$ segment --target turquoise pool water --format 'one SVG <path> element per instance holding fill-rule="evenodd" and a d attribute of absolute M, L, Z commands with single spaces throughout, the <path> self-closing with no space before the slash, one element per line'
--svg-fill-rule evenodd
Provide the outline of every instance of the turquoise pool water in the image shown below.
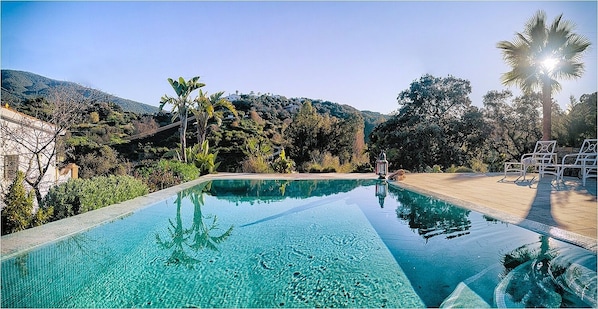
<path fill-rule="evenodd" d="M 214 180 L 181 192 L 169 199 L 88 231 L 6 260 L 2 261 L 2 307 L 260 307 L 434 307 L 445 305 L 516 307 L 520 306 L 577 307 L 596 307 L 596 254 L 443 202 L 374 181 L 352 180 L 310 180 L 282 181 Z"/>

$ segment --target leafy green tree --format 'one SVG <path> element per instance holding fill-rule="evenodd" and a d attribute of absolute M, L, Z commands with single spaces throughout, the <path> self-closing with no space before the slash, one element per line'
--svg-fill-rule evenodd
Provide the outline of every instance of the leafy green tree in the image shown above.
<path fill-rule="evenodd" d="M 168 78 L 168 81 L 176 93 L 177 97 L 172 97 L 165 95 L 161 98 L 160 105 L 160 110 L 162 110 L 166 104 L 172 104 L 173 106 L 171 113 L 173 121 L 178 117 L 180 121 L 179 139 L 180 137 L 181 153 L 183 162 L 187 163 L 186 150 L 186 135 L 188 123 L 188 119 L 189 111 L 192 106 L 193 102 L 190 97 L 193 91 L 205 86 L 204 83 L 199 82 L 199 76 L 196 76 L 187 81 L 181 76 L 178 81 Z"/>
<path fill-rule="evenodd" d="M 193 101 L 194 105 L 190 109 L 194 116 L 197 122 L 197 136 L 198 144 L 202 145 L 205 141 L 210 121 L 214 119 L 216 127 L 221 125 L 225 110 L 229 111 L 231 113 L 236 117 L 238 117 L 237 111 L 232 103 L 221 97 L 225 92 L 219 92 L 209 96 L 200 89 L 199 92 L 199 96 Z"/>
<path fill-rule="evenodd" d="M 295 116 L 292 123 L 290 124 L 285 133 L 287 137 L 288 149 L 291 156 L 299 166 L 310 159 L 310 152 L 315 149 L 318 149 L 318 139 L 321 126 L 324 125 L 324 119 L 318 115 L 310 102 L 306 101 L 301 107 L 299 111 Z"/>
<path fill-rule="evenodd" d="M 1 222 L 2 235 L 8 234 L 46 223 L 50 218 L 53 213 L 53 208 L 38 207 L 37 211 L 33 214 L 34 206 L 34 195 L 33 191 L 27 192 L 24 186 L 25 175 L 22 171 L 18 171 L 15 179 L 8 189 L 3 201 L 6 206 L 2 209 Z"/>
<path fill-rule="evenodd" d="M 596 138 L 597 130 L 597 93 L 595 92 L 591 94 L 585 94 L 581 96 L 579 101 L 573 100 L 569 108 L 569 112 L 566 117 L 566 124 L 568 131 L 566 142 L 566 146 L 576 147 L 580 147 L 584 139 L 591 138 Z"/>
<path fill-rule="evenodd" d="M 526 24 L 523 33 L 517 33 L 513 42 L 501 41 L 496 46 L 502 50 L 504 59 L 512 70 L 502 75 L 502 81 L 504 85 L 514 84 L 520 87 L 525 94 L 540 88 L 542 95 L 543 122 L 542 140 L 551 140 L 551 120 L 552 92 L 561 90 L 561 86 L 557 79 L 580 77 L 584 71 L 584 65 L 581 61 L 584 52 L 591 44 L 589 40 L 584 37 L 573 32 L 573 23 L 562 20 L 562 14 L 555 18 L 551 25 L 547 26 L 545 22 L 546 17 L 544 11 L 538 11 Z"/>
<path fill-rule="evenodd" d="M 25 177 L 24 173 L 22 171 L 18 171 L 16 177 L 8 190 L 8 192 L 4 198 L 4 204 L 6 205 L 2 210 L 2 235 L 3 235 L 23 230 L 30 226 L 33 209 L 33 200 L 34 196 L 31 192 L 27 193 L 23 184 Z"/>
<path fill-rule="evenodd" d="M 317 153 L 321 154 L 328 153 L 333 156 L 338 158 L 341 164 L 349 163 L 354 158 L 358 158 L 364 146 L 363 141 L 363 134 L 364 122 L 362 117 L 354 113 L 349 113 L 345 114 L 346 118 L 342 119 L 327 114 L 323 115 L 319 114 L 313 106 L 310 101 L 306 101 L 295 116 L 285 132 L 287 139 L 285 147 L 288 151 L 289 155 L 301 169 L 308 162 L 314 159 L 313 155 Z"/>
<path fill-rule="evenodd" d="M 541 96 L 537 94 L 530 94 L 515 98 L 509 90 L 502 91 L 490 91 L 483 97 L 483 113 L 486 121 L 491 128 L 491 133 L 487 143 L 486 160 L 492 166 L 491 171 L 496 171 L 503 166 L 504 162 L 510 160 L 518 160 L 523 153 L 530 152 L 541 135 L 539 108 L 541 104 Z"/>
<path fill-rule="evenodd" d="M 479 142 L 488 138 L 490 131 L 478 108 L 471 106 L 471 102 L 468 96 L 471 90 L 469 81 L 452 77 L 440 78 L 429 75 L 424 75 L 418 80 L 413 82 L 408 89 L 401 92 L 397 98 L 400 106 L 398 113 L 385 122 L 374 129 L 370 136 L 370 144 L 369 153 L 371 158 L 375 158 L 382 150 L 386 151 L 388 161 L 393 169 L 403 168 L 410 170 L 422 171 L 431 166 L 436 165 L 447 167 L 452 165 L 461 166 L 467 163 L 481 151 L 483 144 Z"/>

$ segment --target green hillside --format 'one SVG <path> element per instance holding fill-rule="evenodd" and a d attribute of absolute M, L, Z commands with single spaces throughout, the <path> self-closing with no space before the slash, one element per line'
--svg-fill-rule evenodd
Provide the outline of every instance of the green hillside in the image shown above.
<path fill-rule="evenodd" d="M 13 103 L 45 97 L 53 90 L 63 87 L 73 87 L 79 92 L 91 97 L 106 98 L 103 100 L 117 104 L 126 112 L 132 112 L 138 114 L 153 114 L 158 112 L 158 108 L 147 104 L 141 103 L 111 95 L 98 90 L 85 87 L 72 82 L 60 81 L 52 79 L 28 72 L 13 70 L 8 70 L 2 69 L 1 74 L 2 79 L 1 86 L 1 95 L 2 103 Z"/>

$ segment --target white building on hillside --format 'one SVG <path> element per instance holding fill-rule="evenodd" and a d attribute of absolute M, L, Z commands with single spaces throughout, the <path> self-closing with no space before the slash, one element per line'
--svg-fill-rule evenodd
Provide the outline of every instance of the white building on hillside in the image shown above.
<path fill-rule="evenodd" d="M 0 109 L 0 196 L 4 195 L 14 180 L 18 170 L 24 172 L 27 179 L 35 180 L 42 171 L 46 170 L 38 186 L 43 197 L 51 186 L 65 181 L 72 176 L 76 178 L 77 170 L 68 168 L 61 173 L 57 167 L 56 138 L 58 134 L 57 129 L 54 125 L 3 106 Z"/>

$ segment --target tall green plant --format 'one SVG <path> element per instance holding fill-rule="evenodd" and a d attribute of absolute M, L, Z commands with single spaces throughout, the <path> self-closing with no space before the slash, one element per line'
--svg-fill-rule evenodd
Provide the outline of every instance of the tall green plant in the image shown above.
<path fill-rule="evenodd" d="M 4 199 L 5 207 L 2 211 L 2 235 L 26 229 L 29 226 L 33 209 L 33 196 L 32 192 L 27 193 L 23 185 L 24 178 L 24 172 L 18 171 L 17 175 L 10 187 Z"/>
<path fill-rule="evenodd" d="M 192 92 L 206 85 L 203 83 L 199 82 L 199 75 L 186 81 L 181 76 L 178 81 L 168 78 L 168 81 L 176 93 L 177 97 L 172 97 L 165 95 L 161 98 L 160 105 L 160 109 L 161 111 L 166 104 L 173 104 L 172 113 L 173 122 L 177 117 L 181 121 L 180 126 L 179 135 L 181 147 L 182 158 L 183 162 L 187 162 L 186 151 L 186 135 L 189 110 L 194 102 L 189 98 Z"/>
<path fill-rule="evenodd" d="M 217 152 L 211 153 L 210 152 L 208 140 L 204 140 L 202 144 L 197 144 L 190 148 L 187 148 L 187 155 L 191 158 L 193 163 L 199 170 L 201 175 L 209 174 L 215 172 L 218 167 L 220 163 L 216 162 Z"/>
<path fill-rule="evenodd" d="M 26 229 L 30 227 L 39 225 L 45 223 L 49 218 L 53 210 L 52 208 L 47 209 L 40 207 L 35 214 L 33 213 L 34 207 L 34 195 L 33 191 L 27 192 L 23 184 L 25 179 L 25 175 L 22 171 L 18 171 L 16 177 L 10 186 L 6 195 L 5 196 L 3 201 L 6 205 L 2 211 L 1 220 L 2 235 L 8 234 Z"/>
<path fill-rule="evenodd" d="M 502 82 L 506 85 L 514 84 L 521 87 L 526 94 L 540 88 L 542 93 L 543 119 L 542 140 L 551 140 L 551 120 L 552 92 L 562 89 L 557 79 L 567 79 L 578 78 L 584 73 L 584 65 L 581 61 L 584 52 L 591 44 L 589 40 L 584 37 L 573 32 L 573 24 L 562 20 L 562 14 L 556 17 L 552 24 L 547 28 L 545 21 L 546 17 L 544 11 L 538 11 L 528 22 L 525 26 L 523 33 L 516 33 L 516 37 L 513 42 L 501 41 L 496 45 L 503 52 L 503 58 L 512 69 L 512 70 L 502 75 Z"/>
<path fill-rule="evenodd" d="M 295 165 L 294 161 L 286 157 L 285 149 L 281 149 L 280 153 L 277 159 L 273 160 L 275 161 L 271 163 L 273 170 L 279 173 L 292 173 L 294 169 Z"/>
<path fill-rule="evenodd" d="M 207 133 L 210 120 L 216 121 L 216 125 L 220 126 L 222 122 L 222 118 L 224 117 L 224 110 L 228 110 L 236 117 L 238 117 L 237 111 L 232 103 L 221 97 L 225 92 L 219 92 L 209 96 L 200 89 L 198 97 L 192 102 L 194 103 L 190 109 L 197 121 L 197 136 L 198 144 L 202 145 L 206 138 Z"/>

